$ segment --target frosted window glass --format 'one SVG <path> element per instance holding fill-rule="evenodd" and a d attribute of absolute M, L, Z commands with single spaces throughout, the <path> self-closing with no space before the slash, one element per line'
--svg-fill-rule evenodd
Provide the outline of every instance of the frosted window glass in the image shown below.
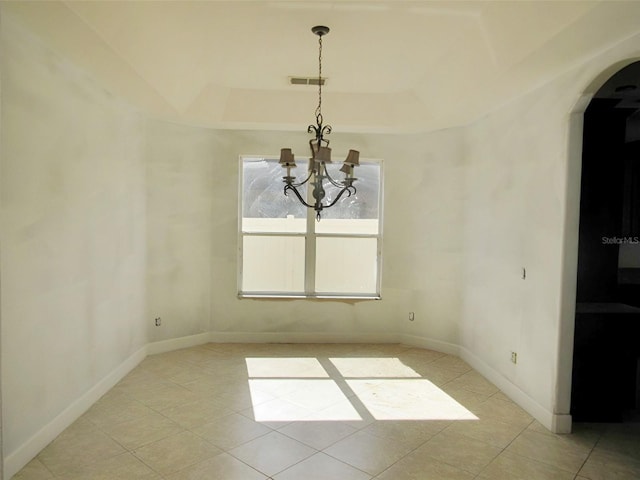
<path fill-rule="evenodd" d="M 275 236 L 245 236 L 243 240 L 243 257 L 242 290 L 257 292 L 304 292 L 304 285 L 305 241 L 304 237 Z"/>
<path fill-rule="evenodd" d="M 356 181 L 354 185 L 356 193 L 350 196 L 343 195 L 335 206 L 322 211 L 322 219 L 316 226 L 316 233 L 329 233 L 378 234 L 380 183 L 380 168 L 379 164 L 363 163 L 355 169 Z M 325 185 L 325 190 L 327 194 L 325 198 L 326 203 L 330 203 L 339 191 L 327 181 Z M 336 179 L 341 179 L 343 174 L 338 171 L 342 164 L 328 164 L 329 174 Z"/>
<path fill-rule="evenodd" d="M 377 293 L 377 238 L 335 238 L 319 237 L 316 243 L 316 291 L 322 293 Z"/>
<path fill-rule="evenodd" d="M 292 193 L 287 196 L 283 195 L 284 185 L 282 178 L 286 171 L 279 165 L 278 160 L 259 158 L 245 158 L 242 163 L 243 186 L 242 197 L 242 232 L 271 232 L 294 233 L 305 232 L 307 210 Z M 293 170 L 292 174 L 305 175 L 306 167 L 300 166 Z M 301 194 L 306 199 L 306 185 L 299 188 Z"/>

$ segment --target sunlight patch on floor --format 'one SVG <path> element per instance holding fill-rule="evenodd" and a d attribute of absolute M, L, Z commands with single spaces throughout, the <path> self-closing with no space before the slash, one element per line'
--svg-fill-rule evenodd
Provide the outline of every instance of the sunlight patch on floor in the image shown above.
<path fill-rule="evenodd" d="M 265 398 L 261 394 L 271 395 L 273 399 L 252 405 L 255 421 L 299 421 L 303 420 L 322 421 L 332 421 L 363 420 L 334 380 L 314 379 L 249 379 L 249 385 L 252 399 Z"/>
<path fill-rule="evenodd" d="M 317 358 L 253 358 L 246 358 L 249 385 L 253 406 L 253 414 L 256 421 L 271 422 L 316 421 L 360 421 L 364 416 L 378 420 L 478 420 L 475 415 L 441 389 L 396 358 L 333 358 L 321 360 Z M 335 372 L 332 378 L 327 370 Z"/>
<path fill-rule="evenodd" d="M 362 403 L 376 420 L 478 420 L 475 415 L 427 379 L 384 379 L 373 382 L 366 380 L 347 380 L 347 383 Z"/>

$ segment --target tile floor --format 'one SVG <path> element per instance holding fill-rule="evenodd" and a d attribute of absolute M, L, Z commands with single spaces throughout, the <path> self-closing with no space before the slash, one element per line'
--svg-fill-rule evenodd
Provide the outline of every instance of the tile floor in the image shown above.
<path fill-rule="evenodd" d="M 21 471 L 13 479 L 126 480 L 266 479 L 281 480 L 404 480 L 491 479 L 616 480 L 640 478 L 640 423 L 612 424 L 577 424 L 572 435 L 553 435 L 458 357 L 401 345 L 373 345 L 210 344 L 148 357 Z"/>

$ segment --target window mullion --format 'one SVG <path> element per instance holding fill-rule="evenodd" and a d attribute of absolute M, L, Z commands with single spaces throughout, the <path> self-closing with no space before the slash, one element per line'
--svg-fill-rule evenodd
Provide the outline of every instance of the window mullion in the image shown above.
<path fill-rule="evenodd" d="M 315 293 L 315 276 L 316 254 L 315 210 L 308 208 L 307 211 L 306 233 L 305 242 L 305 291 L 307 294 L 311 294 Z M 311 185 L 315 178 L 308 184 L 307 193 L 307 203 L 312 204 L 316 201 L 313 197 Z"/>

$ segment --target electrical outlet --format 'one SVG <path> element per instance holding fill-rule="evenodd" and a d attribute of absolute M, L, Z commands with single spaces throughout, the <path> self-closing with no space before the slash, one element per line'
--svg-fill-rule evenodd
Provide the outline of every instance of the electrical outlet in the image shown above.
<path fill-rule="evenodd" d="M 155 326 L 161 326 L 161 317 L 156 317 L 155 320 Z"/>
<path fill-rule="evenodd" d="M 415 316 L 414 312 L 409 312 L 409 313 L 408 317 L 409 321 L 413 321 L 415 320 Z"/>
<path fill-rule="evenodd" d="M 511 359 L 512 363 L 517 364 L 517 353 L 515 352 L 511 352 Z"/>

